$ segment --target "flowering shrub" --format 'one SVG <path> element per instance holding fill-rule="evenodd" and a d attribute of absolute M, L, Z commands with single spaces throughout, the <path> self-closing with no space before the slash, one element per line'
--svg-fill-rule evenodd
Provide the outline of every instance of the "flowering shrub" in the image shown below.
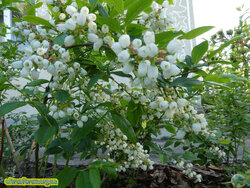
<path fill-rule="evenodd" d="M 223 146 L 224 154 L 227 159 L 227 163 L 231 162 L 229 158 L 233 158 L 233 161 L 235 168 L 228 170 L 235 172 L 237 171 L 245 173 L 246 169 L 242 163 L 246 162 L 249 166 L 249 156 L 248 158 L 249 151 L 247 148 L 246 142 L 249 137 L 249 98 L 248 94 L 249 90 L 249 62 L 250 58 L 249 49 L 249 29 L 248 18 L 249 12 L 246 12 L 240 19 L 239 25 L 234 30 L 220 31 L 211 37 L 211 48 L 204 60 L 210 65 L 207 69 L 208 74 L 203 76 L 206 84 L 206 88 L 203 97 L 203 105 L 207 113 L 206 114 L 210 126 L 217 129 L 218 136 L 222 139 L 220 142 Z M 215 51 L 220 52 L 215 56 L 211 56 Z M 240 152 L 240 148 L 242 148 L 242 152 Z M 239 165 L 238 160 L 241 160 Z"/>
<path fill-rule="evenodd" d="M 203 88 L 203 82 L 189 77 L 190 73 L 199 71 L 198 63 L 206 52 L 208 48 L 208 42 L 204 41 L 193 49 L 192 56 L 188 56 L 184 59 L 177 58 L 182 47 L 180 41 L 184 39 L 192 39 L 213 27 L 201 27 L 186 33 L 174 30 L 171 26 L 173 20 L 167 11 L 172 1 L 158 1 L 146 0 L 143 4 L 138 0 L 99 1 L 92 0 L 87 3 L 81 0 L 47 0 L 47 4 L 51 17 L 48 21 L 35 16 L 35 9 L 39 7 L 41 3 L 36 4 L 30 8 L 28 16 L 24 16 L 11 30 L 16 36 L 21 36 L 22 40 L 13 44 L 6 42 L 0 61 L 1 67 L 1 95 L 10 88 L 18 91 L 21 95 L 17 98 L 18 102 L 5 100 L 0 108 L 0 117 L 21 106 L 29 105 L 35 108 L 38 113 L 39 126 L 34 135 L 36 146 L 36 176 L 39 176 L 39 165 L 42 166 L 47 155 L 63 156 L 66 160 L 65 169 L 56 176 L 61 180 L 67 175 L 68 179 L 59 186 L 65 187 L 77 176 L 76 184 L 81 187 L 81 179 L 88 177 L 92 187 L 100 187 L 100 170 L 112 176 L 118 171 L 125 171 L 129 168 L 153 169 L 153 163 L 148 156 L 150 151 L 158 154 L 163 163 L 173 160 L 183 169 L 183 173 L 198 182 L 202 180 L 202 176 L 191 171 L 192 166 L 188 161 L 202 162 L 202 158 L 197 157 L 195 153 L 206 152 L 206 148 L 212 147 L 211 142 L 215 136 L 215 132 L 208 129 L 206 120 L 203 114 L 199 114 L 189 101 L 195 93 Z M 69 161 L 75 153 L 82 153 L 81 158 L 86 159 L 90 158 L 94 161 L 86 169 L 80 170 L 68 166 Z M 172 134 L 163 148 L 152 142 L 152 136 L 159 134 L 162 127 Z M 173 144 L 177 146 L 183 143 L 185 154 L 176 154 L 168 147 Z M 18 78 L 25 79 L 27 84 L 23 87 L 13 84 L 12 81 Z M 38 155 L 39 147 L 45 147 L 45 152 L 40 164 Z M 97 154 L 100 150 L 107 155 L 102 158 Z M 217 148 L 210 149 L 210 153 L 218 153 Z M 166 151 L 170 151 L 172 155 L 166 155 Z M 195 147 L 197 143 L 200 148 Z"/>

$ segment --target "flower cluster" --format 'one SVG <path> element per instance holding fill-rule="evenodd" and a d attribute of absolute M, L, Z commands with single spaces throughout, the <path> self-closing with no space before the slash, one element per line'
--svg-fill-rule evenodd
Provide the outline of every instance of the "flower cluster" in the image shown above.
<path fill-rule="evenodd" d="M 178 167 L 184 170 L 181 172 L 189 177 L 189 178 L 194 179 L 195 182 L 200 182 L 202 181 L 202 177 L 201 174 L 198 174 L 192 170 L 193 164 L 182 161 L 178 162 L 177 161 L 173 161 L 174 164 Z"/>
<path fill-rule="evenodd" d="M 105 157 L 104 161 L 114 162 L 118 158 L 122 158 L 122 162 L 116 170 L 119 171 L 126 171 L 126 169 L 131 168 L 138 168 L 138 167 L 145 171 L 148 168 L 153 170 L 153 166 L 154 162 L 149 159 L 149 155 L 147 150 L 144 150 L 142 145 L 138 142 L 136 144 L 130 143 L 127 142 L 127 137 L 119 130 L 121 129 L 115 129 L 114 125 L 108 125 L 104 127 L 102 127 L 101 132 L 104 135 L 103 140 L 100 144 L 102 145 L 106 144 L 108 149 L 107 157 Z"/>
<path fill-rule="evenodd" d="M 218 147 L 213 146 L 209 148 L 209 151 L 214 155 L 219 156 L 217 157 L 222 158 L 226 156 L 226 153 L 223 151 Z"/>
<path fill-rule="evenodd" d="M 152 3 L 151 7 L 153 11 L 148 14 L 144 12 L 142 13 L 140 18 L 138 23 L 144 26 L 157 33 L 159 32 L 163 32 L 173 27 L 173 16 L 169 12 L 168 7 L 171 6 L 167 0 L 165 0 L 161 5 L 155 2 Z"/>

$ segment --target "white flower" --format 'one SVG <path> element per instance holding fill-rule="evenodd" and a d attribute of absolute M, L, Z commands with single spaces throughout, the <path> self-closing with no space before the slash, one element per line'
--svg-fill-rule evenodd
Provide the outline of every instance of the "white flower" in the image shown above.
<path fill-rule="evenodd" d="M 145 46 L 143 46 L 138 49 L 138 54 L 139 56 L 144 58 L 148 57 L 149 51 L 147 47 Z"/>
<path fill-rule="evenodd" d="M 70 55 L 68 51 L 64 51 L 66 52 L 62 53 L 62 58 L 64 62 L 68 62 L 70 59 Z"/>
<path fill-rule="evenodd" d="M 81 26 L 85 25 L 86 21 L 86 15 L 82 13 L 80 13 L 77 18 L 77 24 Z"/>
<path fill-rule="evenodd" d="M 168 8 L 169 3 L 169 2 L 170 1 L 166 0 L 162 3 L 162 7 L 166 8 L 167 6 Z"/>
<path fill-rule="evenodd" d="M 151 43 L 147 45 L 148 52 L 148 56 L 153 57 L 158 54 L 158 47 L 155 45 L 157 44 Z"/>
<path fill-rule="evenodd" d="M 165 111 L 168 107 L 169 105 L 167 101 L 161 101 L 159 105 L 159 108 L 163 111 Z"/>
<path fill-rule="evenodd" d="M 67 0 L 60 0 L 63 5 L 65 5 L 67 2 Z"/>
<path fill-rule="evenodd" d="M 82 76 L 86 76 L 87 75 L 87 71 L 85 69 L 81 69 L 81 74 Z"/>
<path fill-rule="evenodd" d="M 75 30 L 76 28 L 76 24 L 72 18 L 68 19 L 65 23 L 65 27 L 70 30 Z"/>
<path fill-rule="evenodd" d="M 130 39 L 129 35 L 125 34 L 123 36 L 122 34 L 119 38 L 119 42 L 122 48 L 125 48 L 129 46 L 130 44 Z"/>
<path fill-rule="evenodd" d="M 168 53 L 173 54 L 177 53 L 182 47 L 182 45 L 180 41 L 176 39 L 175 39 L 171 41 L 170 41 L 167 46 L 166 49 Z"/>
<path fill-rule="evenodd" d="M 71 46 L 75 43 L 75 41 L 74 36 L 70 35 L 66 37 L 65 36 L 64 43 L 66 47 Z"/>
<path fill-rule="evenodd" d="M 44 48 L 49 48 L 50 44 L 47 40 L 43 40 L 42 44 Z"/>
<path fill-rule="evenodd" d="M 179 74 L 180 73 L 180 69 L 174 64 L 171 64 L 170 69 L 171 70 L 169 70 L 171 75 L 175 75 L 174 76 Z"/>
<path fill-rule="evenodd" d="M 53 112 L 55 112 L 57 109 L 58 108 L 54 105 L 50 107 L 50 110 Z"/>
<path fill-rule="evenodd" d="M 27 46 L 29 47 L 25 47 L 23 50 L 26 56 L 31 56 L 33 52 L 33 50 L 31 46 Z"/>
<path fill-rule="evenodd" d="M 152 10 L 155 12 L 157 12 L 160 7 L 160 5 L 154 1 L 153 2 L 151 5 Z"/>
<path fill-rule="evenodd" d="M 41 56 L 45 54 L 47 50 L 48 49 L 42 48 L 38 48 L 37 50 L 37 54 Z"/>
<path fill-rule="evenodd" d="M 93 48 L 94 51 L 99 51 L 99 50 L 103 44 L 103 40 L 102 39 L 98 39 L 98 41 L 94 43 Z"/>
<path fill-rule="evenodd" d="M 158 108 L 158 104 L 155 102 L 151 102 L 149 105 L 150 108 L 153 109 L 157 109 Z"/>
<path fill-rule="evenodd" d="M 31 69 L 33 67 L 33 63 L 29 60 L 25 60 L 23 63 L 23 67 L 27 69 Z"/>
<path fill-rule="evenodd" d="M 86 17 L 89 13 L 89 11 L 88 7 L 85 6 L 81 8 L 80 12 L 86 15 Z"/>
<path fill-rule="evenodd" d="M 147 74 L 149 79 L 155 81 L 156 81 L 156 80 L 158 76 L 158 68 L 155 66 L 150 65 L 148 68 L 148 70 Z"/>
<path fill-rule="evenodd" d="M 58 115 L 59 115 L 60 118 L 63 118 L 65 116 L 65 112 L 61 110 L 60 110 Z"/>
<path fill-rule="evenodd" d="M 113 43 L 113 45 L 111 47 L 113 51 L 117 54 L 119 54 L 122 50 L 122 48 L 119 42 L 117 42 Z"/>
<path fill-rule="evenodd" d="M 173 102 L 170 103 L 169 107 L 172 111 L 173 110 L 177 109 L 177 103 L 173 101 Z"/>
<path fill-rule="evenodd" d="M 181 129 L 182 130 L 178 130 L 176 135 L 175 138 L 178 139 L 183 139 L 186 133 L 185 131 Z"/>
<path fill-rule="evenodd" d="M 194 123 L 192 126 L 193 131 L 196 133 L 200 132 L 202 127 L 203 126 L 199 123 Z"/>
<path fill-rule="evenodd" d="M 46 3 L 49 4 L 53 4 L 54 2 L 54 0 L 46 0 Z"/>
<path fill-rule="evenodd" d="M 83 122 L 87 122 L 88 120 L 88 116 L 82 116 L 81 119 Z"/>
<path fill-rule="evenodd" d="M 141 79 L 137 77 L 133 82 L 134 87 L 135 86 L 137 86 L 141 83 Z"/>
<path fill-rule="evenodd" d="M 114 40 L 110 35 L 109 37 L 108 35 L 103 38 L 104 43 L 109 44 L 107 45 L 112 46 L 114 44 Z M 120 45 L 119 42 L 118 44 Z M 121 48 L 121 50 L 122 50 L 122 49 Z"/>
<path fill-rule="evenodd" d="M 102 32 L 106 34 L 107 33 L 109 32 L 109 26 L 105 24 L 103 25 L 102 26 Z"/>
<path fill-rule="evenodd" d="M 78 127 L 81 128 L 83 127 L 83 121 L 78 120 L 77 123 Z"/>
<path fill-rule="evenodd" d="M 146 31 L 143 37 L 144 41 L 146 45 L 153 43 L 155 43 L 155 37 L 154 32 L 148 31 Z"/>
<path fill-rule="evenodd" d="M 67 30 L 67 28 L 65 24 L 63 23 L 58 24 L 56 25 L 56 29 L 61 32 L 66 32 Z"/>
<path fill-rule="evenodd" d="M 36 49 L 40 47 L 41 45 L 41 43 L 37 40 L 33 40 L 31 43 L 31 47 L 34 49 Z"/>
<path fill-rule="evenodd" d="M 66 17 L 67 16 L 63 13 L 60 13 L 59 18 L 60 20 L 64 20 Z"/>
<path fill-rule="evenodd" d="M 57 12 L 59 11 L 59 7 L 57 6 L 56 6 L 52 8 L 52 12 L 58 13 Z"/>
<path fill-rule="evenodd" d="M 48 65 L 49 65 L 49 61 L 47 59 L 43 59 L 42 64 L 43 64 L 43 68 L 46 69 L 47 69 Z"/>
<path fill-rule="evenodd" d="M 130 53 L 129 55 L 128 50 L 125 50 L 121 51 L 118 55 L 118 61 L 124 63 L 128 62 L 130 57 Z"/>
<path fill-rule="evenodd" d="M 69 74 L 75 74 L 75 72 L 73 68 L 71 67 L 70 66 L 67 70 Z"/>
<path fill-rule="evenodd" d="M 89 32 L 96 32 L 97 30 L 97 26 L 95 22 L 91 21 L 88 23 Z"/>
<path fill-rule="evenodd" d="M 93 43 L 97 42 L 99 38 L 98 37 L 96 34 L 92 33 L 88 33 L 88 37 L 87 35 L 88 39 L 88 41 L 93 42 Z"/>
<path fill-rule="evenodd" d="M 126 75 L 127 74 L 131 73 L 133 69 L 133 65 L 131 63 L 127 62 L 124 64 L 123 71 Z"/>
<path fill-rule="evenodd" d="M 18 69 L 23 68 L 23 62 L 21 61 L 16 61 L 12 63 L 12 67 Z"/>
<path fill-rule="evenodd" d="M 21 71 L 20 72 L 20 76 L 23 77 L 27 77 L 29 74 L 29 69 L 28 69 L 24 67 L 23 67 Z"/>
<path fill-rule="evenodd" d="M 34 69 L 34 71 L 33 69 L 30 73 L 31 78 L 34 80 L 38 80 L 39 79 L 39 75 L 40 75 L 39 71 L 38 71 Z"/>
<path fill-rule="evenodd" d="M 138 68 L 138 75 L 139 77 L 143 77 L 147 75 L 148 65 L 146 62 L 140 62 Z"/>
<path fill-rule="evenodd" d="M 78 12 L 74 13 L 71 17 L 75 23 L 76 21 L 77 23 L 77 17 L 78 19 L 79 13 Z"/>
<path fill-rule="evenodd" d="M 132 42 L 134 48 L 137 49 L 141 47 L 142 43 L 143 42 L 139 39 L 134 39 Z"/>
<path fill-rule="evenodd" d="M 89 13 L 87 17 L 88 21 L 95 21 L 96 19 L 96 15 L 92 13 L 90 15 Z"/>
<path fill-rule="evenodd" d="M 170 69 L 170 63 L 166 61 L 162 61 L 160 65 L 162 69 L 162 70 L 166 70 Z"/>
<path fill-rule="evenodd" d="M 57 51 L 58 49 L 59 51 L 60 47 L 58 44 L 54 44 L 52 48 Z"/>
<path fill-rule="evenodd" d="M 52 64 L 48 66 L 47 71 L 52 75 L 54 75 L 56 71 L 56 69 L 54 65 Z"/>
<path fill-rule="evenodd" d="M 188 105 L 188 101 L 185 99 L 181 98 L 180 97 L 177 101 L 178 106 L 183 107 L 187 106 Z"/>
<path fill-rule="evenodd" d="M 71 15 L 72 15 L 77 12 L 77 10 L 74 6 L 70 5 L 66 7 L 66 12 Z"/>

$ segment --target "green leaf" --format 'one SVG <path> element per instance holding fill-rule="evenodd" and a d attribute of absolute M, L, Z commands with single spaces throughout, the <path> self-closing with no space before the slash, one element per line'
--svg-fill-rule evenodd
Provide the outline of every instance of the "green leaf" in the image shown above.
<path fill-rule="evenodd" d="M 101 180 L 100 173 L 98 169 L 90 169 L 89 172 L 89 179 L 91 184 L 93 188 L 100 188 L 101 186 Z"/>
<path fill-rule="evenodd" d="M 114 8 L 118 13 L 123 14 L 124 12 L 124 4 L 123 0 L 105 0 L 105 2 L 107 2 L 109 6 L 115 7 Z"/>
<path fill-rule="evenodd" d="M 172 31 L 165 31 L 167 32 L 162 32 L 155 35 L 155 43 L 159 45 L 159 47 L 163 48 L 167 46 L 168 43 L 176 37 L 184 33 L 185 32 L 180 31 L 176 32 Z"/>
<path fill-rule="evenodd" d="M 85 0 L 76 0 L 76 4 L 77 3 L 79 9 L 83 7 L 83 5 L 84 7 L 86 3 Z"/>
<path fill-rule="evenodd" d="M 131 36 L 129 37 L 140 38 L 142 36 L 142 32 L 146 30 L 147 30 L 149 29 L 141 25 L 136 24 L 132 24 L 132 23 L 128 25 L 127 28 L 127 33 Z"/>
<path fill-rule="evenodd" d="M 53 43 L 53 44 L 64 45 L 64 41 L 67 36 L 67 34 L 63 33 L 61 33 L 61 34 L 54 38 Z"/>
<path fill-rule="evenodd" d="M 148 8 L 152 4 L 153 0 L 144 0 L 142 4 L 142 1 L 138 0 L 134 0 L 130 6 L 129 7 L 127 11 L 127 14 L 125 20 L 125 25 L 127 25 L 131 23 L 142 11 Z"/>
<path fill-rule="evenodd" d="M 204 84 L 202 82 L 198 80 L 193 78 L 179 77 L 180 78 L 176 78 L 175 81 L 174 79 L 172 83 L 170 83 L 170 87 L 179 86 L 190 87 L 196 85 L 200 85 Z"/>
<path fill-rule="evenodd" d="M 61 102 L 63 102 L 67 101 L 70 97 L 70 95 L 67 91 L 63 90 L 57 90 L 55 94 L 54 93 L 54 97 L 57 98 L 55 99 Z"/>
<path fill-rule="evenodd" d="M 192 68 L 193 64 L 192 57 L 188 55 L 186 55 L 185 58 L 185 60 L 189 68 Z"/>
<path fill-rule="evenodd" d="M 167 125 L 165 125 L 166 130 L 171 133 L 174 134 L 176 134 L 176 130 L 175 127 L 169 124 Z"/>
<path fill-rule="evenodd" d="M 180 37 L 178 38 L 181 39 L 193 39 L 202 34 L 212 29 L 213 28 L 215 27 L 211 26 L 202 26 L 204 27 L 200 27 L 192 30 L 184 34 Z"/>
<path fill-rule="evenodd" d="M 36 9 L 41 7 L 43 4 L 43 2 L 40 2 L 36 4 L 35 5 L 30 7 L 27 12 L 28 15 L 32 15 L 35 16 L 36 10 Z"/>
<path fill-rule="evenodd" d="M 112 111 L 111 113 L 114 123 L 116 126 L 117 127 L 128 137 L 128 139 L 134 143 L 136 143 L 136 136 L 134 131 L 129 121 L 122 116 L 122 115 L 115 111 Z"/>
<path fill-rule="evenodd" d="M 168 0 L 169 4 L 170 5 L 174 5 L 174 4 L 173 0 Z"/>
<path fill-rule="evenodd" d="M 6 76 L 5 78 L 1 73 L 0 75 L 0 85 L 4 84 L 7 79 L 6 80 Z"/>
<path fill-rule="evenodd" d="M 85 122 L 82 128 L 75 127 L 71 135 L 72 141 L 72 142 L 76 142 L 81 139 L 87 136 L 94 128 L 97 123 L 97 121 L 93 119 L 89 119 L 86 123 Z"/>
<path fill-rule="evenodd" d="M 77 174 L 78 172 L 78 170 L 77 169 L 72 167 L 68 168 L 67 167 L 65 168 L 61 171 L 60 172 L 56 177 L 59 181 L 59 183 L 58 188 L 64 188 L 70 184 L 73 180 Z"/>
<path fill-rule="evenodd" d="M 113 32 L 118 32 L 122 33 L 121 27 L 120 23 L 116 20 L 109 17 L 105 17 L 97 15 L 97 20 L 95 21 L 101 25 L 104 25 L 105 24 L 109 26 L 110 30 L 115 31 Z"/>
<path fill-rule="evenodd" d="M 101 16 L 105 17 L 109 17 L 109 15 L 107 11 L 102 5 L 98 3 L 97 7 L 98 5 L 98 10 Z"/>
<path fill-rule="evenodd" d="M 202 58 L 208 49 L 208 41 L 205 41 L 201 43 L 193 48 L 192 53 L 192 59 L 194 64 L 197 64 Z"/>
<path fill-rule="evenodd" d="M 43 25 L 52 28 L 50 27 L 54 27 L 49 23 L 50 22 L 42 18 L 30 15 L 29 16 L 25 16 L 21 19 L 24 21 L 26 21 L 33 24 L 39 25 Z"/>
<path fill-rule="evenodd" d="M 133 78 L 130 74 L 126 74 L 121 71 L 113 71 L 115 72 L 111 72 L 111 74 L 114 74 L 121 77 Z"/>
<path fill-rule="evenodd" d="M 206 81 L 211 81 L 219 83 L 229 83 L 230 81 L 230 79 L 228 78 L 222 78 L 221 75 L 208 75 L 203 79 Z"/>
<path fill-rule="evenodd" d="M 159 158 L 162 164 L 163 164 L 167 163 L 169 159 L 166 154 L 162 153 L 160 153 L 159 156 Z"/>
<path fill-rule="evenodd" d="M 0 117 L 1 117 L 10 112 L 16 109 L 26 105 L 27 104 L 29 103 L 26 102 L 10 102 L 3 104 L 0 108 Z"/>
<path fill-rule="evenodd" d="M 194 161 L 195 160 L 199 160 L 199 158 L 195 156 L 192 152 L 188 151 L 187 151 L 183 154 L 183 158 L 186 160 L 189 160 Z"/>
<path fill-rule="evenodd" d="M 42 103 L 38 101 L 32 101 L 34 102 L 29 102 L 29 103 L 32 107 L 36 108 L 38 112 L 44 115 L 47 115 L 49 112 L 46 106 Z"/>
<path fill-rule="evenodd" d="M 45 83 L 48 83 L 49 81 L 45 79 L 38 79 L 40 80 L 35 80 L 26 84 L 26 86 L 33 86 L 31 87 L 41 85 Z"/>
<path fill-rule="evenodd" d="M 142 112 L 140 105 L 141 104 L 136 104 L 132 101 L 134 100 L 131 100 L 128 105 L 128 106 L 126 114 L 128 120 L 130 121 L 131 125 L 137 125 L 139 122 L 141 118 Z"/>
<path fill-rule="evenodd" d="M 219 143 L 222 144 L 227 145 L 231 143 L 231 141 L 229 140 L 220 140 Z"/>
<path fill-rule="evenodd" d="M 56 133 L 56 127 L 52 126 L 54 127 L 48 126 L 42 126 L 35 132 L 34 137 L 35 135 L 35 140 L 37 141 L 39 145 L 44 146 L 49 139 L 53 137 L 52 136 Z"/>
<path fill-rule="evenodd" d="M 100 74 L 95 74 L 90 80 L 87 86 L 87 89 L 90 90 L 98 81 L 100 79 L 106 74 L 104 73 L 98 73 Z"/>
<path fill-rule="evenodd" d="M 81 171 L 77 177 L 76 182 L 76 188 L 90 188 L 92 187 L 90 183 L 89 177 L 89 173 L 86 171 Z"/>
<path fill-rule="evenodd" d="M 226 42 L 217 49 L 211 52 L 210 53 L 208 56 L 210 59 L 212 57 L 223 50 L 225 48 L 236 41 L 237 40 L 243 37 L 239 36 L 237 37 L 236 37 Z"/>

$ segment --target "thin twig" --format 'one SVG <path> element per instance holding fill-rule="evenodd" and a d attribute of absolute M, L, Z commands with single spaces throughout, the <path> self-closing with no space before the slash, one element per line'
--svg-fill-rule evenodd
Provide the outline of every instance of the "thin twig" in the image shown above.
<path fill-rule="evenodd" d="M 8 144 L 9 144 L 12 154 L 14 162 L 15 162 L 17 169 L 18 172 L 21 177 L 22 173 L 21 171 L 19 162 L 16 156 L 16 152 L 13 145 L 11 138 L 9 134 L 8 127 L 7 129 L 5 118 L 4 120 L 4 125 L 5 123 L 4 129 Z"/>
<path fill-rule="evenodd" d="M 4 146 L 4 130 L 5 120 L 3 117 L 1 123 L 2 121 L 2 128 L 1 143 L 0 158 L 0 166 L 2 163 L 3 154 Z"/>

